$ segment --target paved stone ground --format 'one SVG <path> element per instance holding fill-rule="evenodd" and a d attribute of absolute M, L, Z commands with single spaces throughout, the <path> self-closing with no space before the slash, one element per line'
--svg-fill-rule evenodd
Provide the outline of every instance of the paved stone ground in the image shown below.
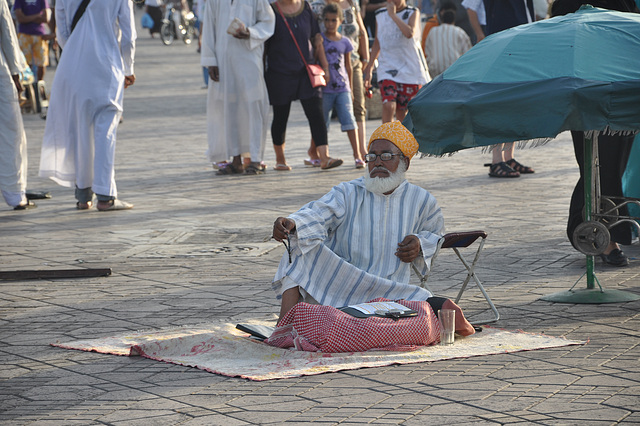
<path fill-rule="evenodd" d="M 48 346 L 54 341 L 105 336 L 126 331 L 215 321 L 238 322 L 251 317 L 273 317 L 278 308 L 269 285 L 284 248 L 273 241 L 266 242 L 273 220 L 324 194 L 334 183 L 358 177 L 351 163 L 327 173 L 301 165 L 310 135 L 299 105 L 292 111 L 287 149 L 293 170 L 251 177 L 217 177 L 205 159 L 205 97 L 195 47 L 177 44 L 167 47 L 141 33 L 137 58 L 137 84 L 126 92 L 125 122 L 120 126 L 116 169 L 121 198 L 137 205 L 129 212 L 76 211 L 73 191 L 36 177 L 44 122 L 36 116 L 25 116 L 29 145 L 29 189 L 50 190 L 54 196 L 33 211 L 0 211 L 0 270 L 111 267 L 114 275 L 104 278 L 0 282 L 0 421 L 4 424 L 220 424 L 341 423 L 411 424 L 480 423 L 589 424 L 640 423 L 639 302 L 592 305 L 555 304 L 539 300 L 541 296 L 570 288 L 585 270 L 585 257 L 571 248 L 564 231 L 570 193 L 578 175 L 569 138 L 566 134 L 543 147 L 518 152 L 518 159 L 537 168 L 537 173 L 514 180 L 490 179 L 482 165 L 490 156 L 474 149 L 450 157 L 413 160 L 408 179 L 431 190 L 442 206 L 449 230 L 485 229 L 490 235 L 478 270 L 502 316 L 496 326 L 590 341 L 582 346 L 351 371 L 263 382 L 224 377 L 190 368 L 148 360 L 65 350 Z M 616 269 L 596 263 L 596 272 L 603 287 L 640 293 L 640 246 L 624 247 L 632 259 L 631 267 Z M 463 275 L 453 253 L 443 253 L 431 281 L 438 294 L 450 294 Z M 333 124 L 330 139 L 332 153 L 350 160 L 349 143 Z M 468 313 L 487 315 L 481 298 L 472 291 L 461 303 Z M 265 159 L 271 167 L 275 159 L 269 145 Z M 379 122 L 369 121 L 369 134 Z"/>

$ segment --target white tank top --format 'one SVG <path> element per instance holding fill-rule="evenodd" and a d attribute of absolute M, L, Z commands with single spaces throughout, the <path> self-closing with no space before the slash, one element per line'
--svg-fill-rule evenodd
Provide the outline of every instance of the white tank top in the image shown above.
<path fill-rule="evenodd" d="M 430 81 L 427 71 L 427 64 L 420 45 L 420 36 L 419 31 L 414 32 L 413 38 L 406 38 L 389 15 L 386 8 L 376 10 L 376 19 L 377 37 L 380 47 L 377 71 L 377 81 L 391 80 L 397 83 L 423 85 Z M 418 9 L 412 6 L 408 7 L 397 14 L 407 25 L 411 16 L 415 13 L 420 13 Z"/>

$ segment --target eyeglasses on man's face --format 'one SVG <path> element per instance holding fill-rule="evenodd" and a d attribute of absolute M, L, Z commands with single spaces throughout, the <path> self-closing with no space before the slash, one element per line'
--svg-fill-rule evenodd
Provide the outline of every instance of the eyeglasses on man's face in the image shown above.
<path fill-rule="evenodd" d="M 394 154 L 387 152 L 383 152 L 385 153 L 377 154 L 373 153 L 369 153 L 364 156 L 364 158 L 367 163 L 370 162 L 374 162 L 378 156 L 383 161 L 388 161 L 392 160 L 395 156 L 403 157 L 403 154 Z"/>

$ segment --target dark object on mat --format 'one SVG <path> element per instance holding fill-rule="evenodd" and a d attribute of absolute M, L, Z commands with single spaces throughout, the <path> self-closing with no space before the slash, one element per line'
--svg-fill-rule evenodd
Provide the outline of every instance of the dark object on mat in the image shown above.
<path fill-rule="evenodd" d="M 251 335 L 252 336 L 260 340 L 264 340 L 268 338 L 273 332 L 275 328 L 274 327 L 252 324 L 237 324 L 236 328 Z"/>
<path fill-rule="evenodd" d="M 0 280 L 22 280 L 45 279 L 74 278 L 82 278 L 108 276 L 111 275 L 111 268 L 97 268 L 93 269 L 84 269 L 44 270 L 32 270 L 10 271 L 0 271 Z"/>
<path fill-rule="evenodd" d="M 52 197 L 50 193 L 51 192 L 37 191 L 31 191 L 27 190 L 26 193 L 26 197 L 28 200 L 45 199 L 51 199 Z"/>
<path fill-rule="evenodd" d="M 374 314 L 368 314 L 361 311 L 357 309 L 348 306 L 346 307 L 336 308 L 354 317 L 359 318 L 368 318 L 373 316 L 386 317 L 394 319 L 417 316 L 419 314 L 414 310 L 407 308 L 404 310 L 376 311 Z"/>

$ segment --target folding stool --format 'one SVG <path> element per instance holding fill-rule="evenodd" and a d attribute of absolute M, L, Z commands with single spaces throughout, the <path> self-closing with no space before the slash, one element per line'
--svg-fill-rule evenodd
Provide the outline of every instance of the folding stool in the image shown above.
<path fill-rule="evenodd" d="M 438 246 L 431 262 L 431 268 L 423 277 L 414 265 L 414 270 L 420 279 L 420 286 L 435 294 L 427 285 L 427 281 L 437 256 L 442 248 L 451 248 L 455 253 L 462 263 L 467 271 L 467 275 L 457 296 L 454 302 L 458 303 L 472 278 L 483 295 L 493 313 L 493 319 L 471 322 L 472 325 L 486 324 L 495 322 L 499 320 L 500 316 L 489 296 L 474 270 L 484 245 L 487 234 L 485 231 L 470 231 L 466 232 L 449 233 L 444 235 L 439 241 Z M 469 247 L 473 243 L 481 237 L 474 258 L 471 264 L 463 257 L 459 249 Z"/>

